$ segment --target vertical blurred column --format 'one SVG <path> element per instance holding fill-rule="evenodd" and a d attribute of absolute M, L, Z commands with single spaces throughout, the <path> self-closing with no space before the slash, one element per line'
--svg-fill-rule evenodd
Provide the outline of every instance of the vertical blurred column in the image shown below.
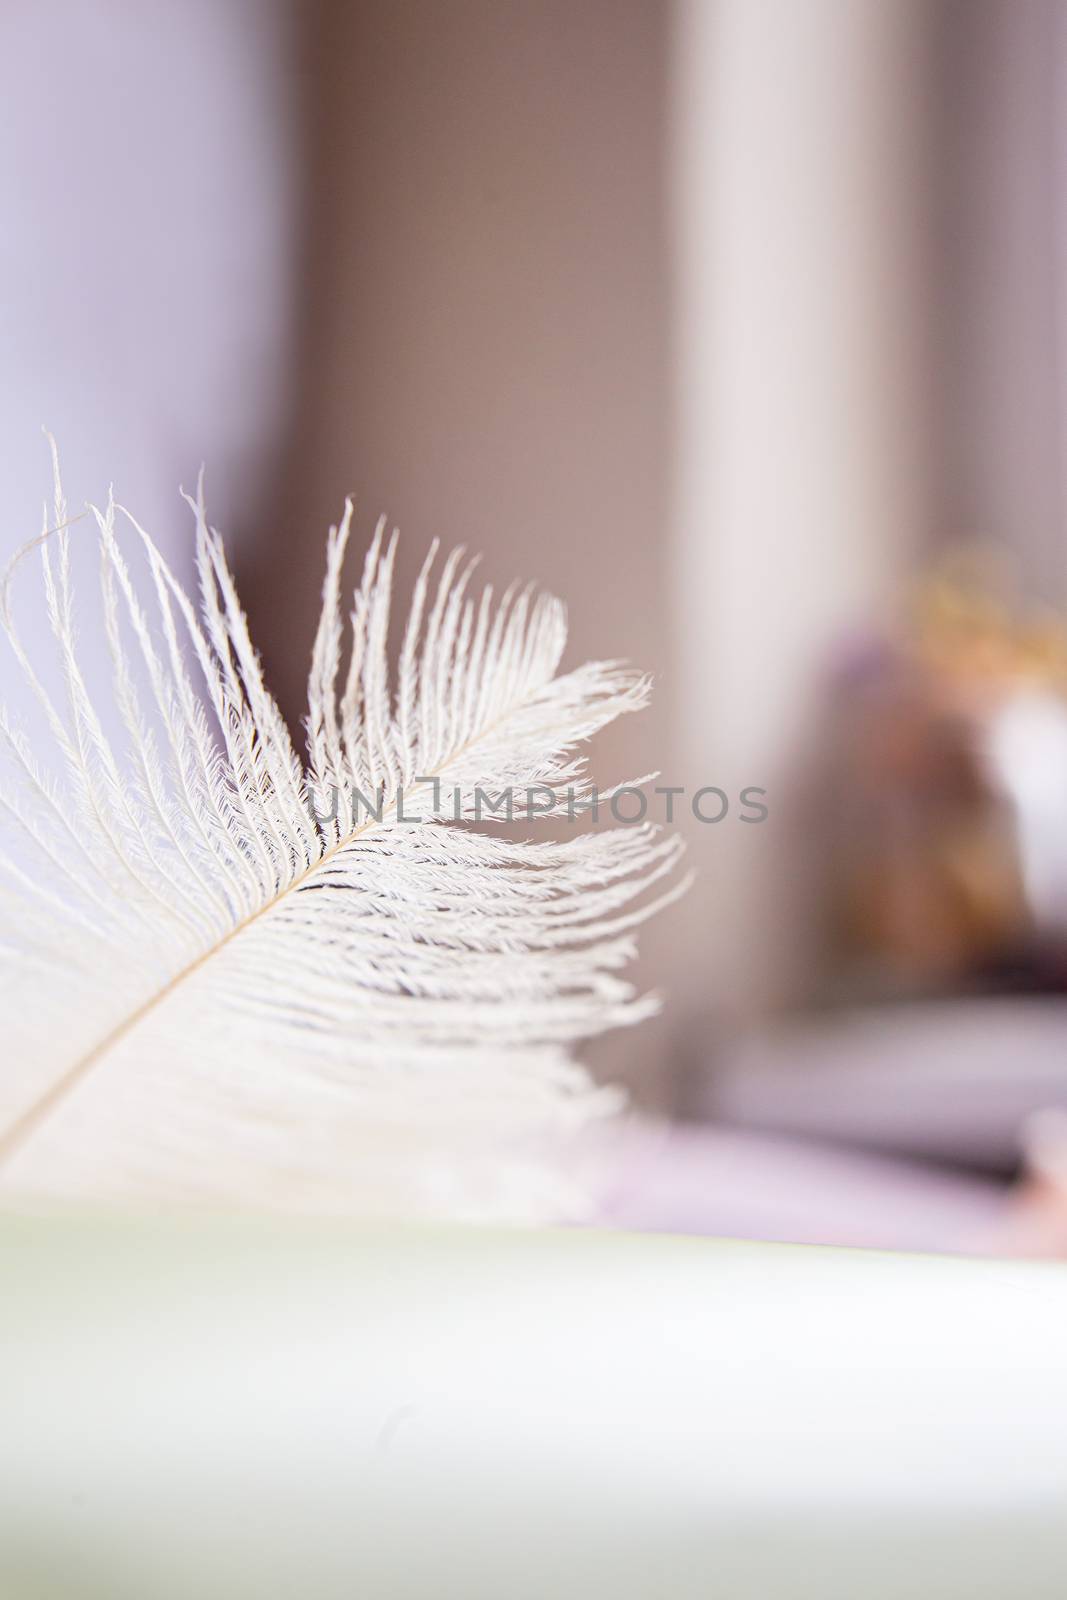
<path fill-rule="evenodd" d="M 883 613 L 927 518 L 924 444 L 926 8 L 859 0 L 679 0 L 674 41 L 674 182 L 676 435 L 673 559 L 681 764 L 689 784 L 717 784 L 733 796 L 747 784 L 768 788 L 771 816 L 763 825 L 690 823 L 700 880 L 690 911 L 695 952 L 689 976 L 726 1011 L 741 1015 L 777 1001 L 796 981 L 812 936 L 802 917 L 805 833 L 788 819 L 787 790 L 803 763 L 820 676 L 836 643 Z"/>

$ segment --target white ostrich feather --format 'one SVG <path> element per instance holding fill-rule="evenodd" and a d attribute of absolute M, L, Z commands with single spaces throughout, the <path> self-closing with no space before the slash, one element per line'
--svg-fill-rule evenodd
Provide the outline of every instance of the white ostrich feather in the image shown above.
<path fill-rule="evenodd" d="M 353 509 L 329 535 L 322 612 L 312 653 L 305 767 L 264 682 L 218 536 L 194 501 L 200 606 L 189 599 L 146 533 L 112 501 L 90 514 L 99 539 L 99 615 L 112 665 L 113 706 L 94 702 L 78 659 L 71 551 L 87 530 L 70 531 L 57 475 L 55 527 L 15 559 L 2 592 L 2 625 L 34 697 L 45 755 L 5 713 L 0 874 L 3 1068 L 0 1072 L 0 1193 L 6 1198 L 182 1201 L 343 1211 L 540 1218 L 567 1213 L 576 1200 L 561 1153 L 573 1132 L 618 1103 L 571 1056 L 573 1042 L 654 1010 L 622 977 L 638 922 L 675 893 L 679 842 L 646 827 L 598 827 L 524 842 L 467 827 L 477 790 L 589 789 L 575 747 L 616 716 L 646 703 L 647 681 L 611 661 L 556 675 L 566 635 L 562 605 L 527 592 L 468 599 L 471 567 L 456 550 L 433 581 L 431 551 L 415 588 L 392 687 L 387 653 L 394 546 L 378 527 L 346 625 L 341 580 Z M 40 559 L 56 688 L 18 632 L 12 590 L 31 551 Z M 431 814 L 432 777 L 440 780 L 447 817 Z"/>

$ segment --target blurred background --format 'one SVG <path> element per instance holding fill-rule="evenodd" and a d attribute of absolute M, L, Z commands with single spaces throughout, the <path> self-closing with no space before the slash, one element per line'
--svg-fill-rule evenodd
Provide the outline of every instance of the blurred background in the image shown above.
<path fill-rule="evenodd" d="M 72 503 L 116 489 L 179 566 L 188 563 L 190 527 L 176 491 L 206 462 L 212 516 L 228 537 L 256 637 L 288 717 L 298 725 L 327 525 L 353 490 L 365 537 L 383 510 L 400 528 L 409 576 L 433 536 L 484 551 L 487 578 L 535 577 L 569 602 L 573 660 L 624 654 L 656 674 L 653 709 L 605 733 L 593 756 L 601 786 L 656 768 L 672 786 L 766 790 L 768 821 L 699 823 L 681 802 L 698 886 L 645 934 L 641 978 L 668 1002 L 655 1024 L 597 1045 L 596 1070 L 628 1084 L 636 1107 L 604 1205 L 605 1220 L 641 1227 L 915 1248 L 1067 1254 L 1067 7 L 1062 0 L 313 0 L 8 0 L 0 25 L 0 86 L 9 134 L 0 144 L 0 406 L 6 554 L 37 530 L 49 470 L 40 425 L 58 435 Z"/>

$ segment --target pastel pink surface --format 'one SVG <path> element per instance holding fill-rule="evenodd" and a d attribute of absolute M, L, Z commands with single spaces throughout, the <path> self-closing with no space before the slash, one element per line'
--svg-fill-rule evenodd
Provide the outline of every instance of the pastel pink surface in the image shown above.
<path fill-rule="evenodd" d="M 629 1229 L 726 1236 L 746 1239 L 914 1250 L 981 1252 L 1003 1223 L 1008 1206 L 1006 1186 L 992 1180 L 938 1170 L 931 1166 L 799 1140 L 692 1124 L 657 1125 L 637 1122 L 626 1134 L 603 1207 L 603 1221 Z"/>

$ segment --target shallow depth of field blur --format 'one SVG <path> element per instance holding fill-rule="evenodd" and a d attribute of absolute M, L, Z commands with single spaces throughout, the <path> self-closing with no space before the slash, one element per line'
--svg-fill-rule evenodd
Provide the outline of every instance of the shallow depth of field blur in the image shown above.
<path fill-rule="evenodd" d="M 656 1023 L 596 1044 L 595 1069 L 628 1085 L 636 1108 L 603 1218 L 641 1228 L 932 1249 L 1067 1254 L 1067 322 L 1067 4 L 1044 0 L 157 0 L 15 0 L 5 8 L 0 86 L 12 136 L 1 145 L 0 410 L 5 557 L 37 529 L 49 471 L 41 424 L 58 436 L 72 503 L 116 492 L 187 572 L 190 524 L 177 492 L 206 462 L 209 508 L 231 547 L 256 638 L 285 712 L 297 726 L 327 528 L 352 490 L 364 540 L 382 511 L 399 527 L 407 579 L 433 537 L 484 552 L 488 579 L 535 578 L 567 600 L 571 660 L 625 655 L 655 673 L 653 708 L 604 734 L 593 756 L 602 787 L 656 769 L 689 840 L 697 887 L 644 935 L 640 980 L 666 996 Z M 689 796 L 719 788 L 729 804 L 720 822 L 697 821 Z M 743 821 L 742 789 L 765 789 L 766 822 Z"/>

